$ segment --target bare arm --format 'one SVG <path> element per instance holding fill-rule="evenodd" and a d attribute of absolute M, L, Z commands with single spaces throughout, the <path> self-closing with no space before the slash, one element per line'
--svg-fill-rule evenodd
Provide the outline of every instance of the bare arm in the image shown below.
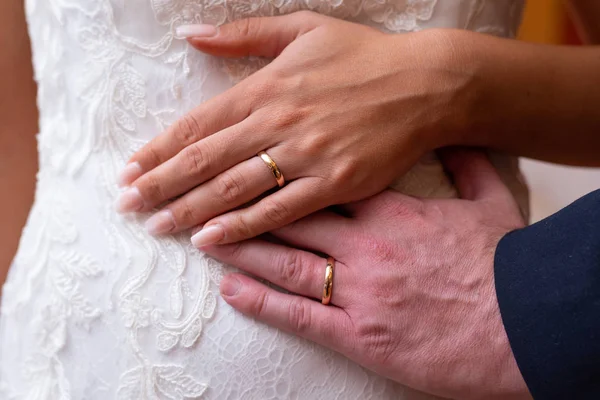
<path fill-rule="evenodd" d="M 600 166 L 600 90 L 600 46 L 558 46 L 534 44 L 460 31 L 452 31 L 447 33 L 453 49 L 451 54 L 462 72 L 470 76 L 470 87 L 461 98 L 467 98 L 465 127 L 459 137 L 446 138 L 446 144 L 460 144 L 492 148 L 523 156 L 564 164 L 587 166 Z"/>
<path fill-rule="evenodd" d="M 37 111 L 35 101 L 36 88 L 33 78 L 29 40 L 27 33 L 22 0 L 2 0 L 0 4 L 0 122 L 0 187 L 2 191 L 0 197 L 0 285 L 4 282 L 8 268 L 16 250 L 21 231 L 32 203 L 35 184 L 35 176 L 37 169 L 37 156 L 35 136 L 37 129 Z"/>
<path fill-rule="evenodd" d="M 600 44 L 600 2 L 597 0 L 568 0 L 568 4 L 571 14 L 584 41 L 590 44 Z"/>

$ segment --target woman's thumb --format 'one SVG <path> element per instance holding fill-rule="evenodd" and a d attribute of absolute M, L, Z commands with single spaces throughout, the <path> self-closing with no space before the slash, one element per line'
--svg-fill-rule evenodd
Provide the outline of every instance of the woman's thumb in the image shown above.
<path fill-rule="evenodd" d="M 210 25 L 185 25 L 177 28 L 177 35 L 188 39 L 189 43 L 202 52 L 223 57 L 234 57 L 257 56 L 269 58 L 275 58 L 293 41 L 298 37 L 322 24 L 326 17 L 312 12 L 303 11 L 283 16 L 249 18 L 236 21 L 217 27 Z"/>

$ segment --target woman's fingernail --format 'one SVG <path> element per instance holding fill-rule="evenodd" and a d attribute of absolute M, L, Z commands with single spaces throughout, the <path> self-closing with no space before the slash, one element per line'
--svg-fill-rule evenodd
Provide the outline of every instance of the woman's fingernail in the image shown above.
<path fill-rule="evenodd" d="M 212 225 L 206 227 L 191 237 L 191 241 L 194 246 L 198 248 L 210 245 L 215 244 L 224 239 L 225 234 L 223 228 L 219 225 Z"/>
<path fill-rule="evenodd" d="M 143 207 L 144 203 L 141 195 L 138 189 L 134 187 L 132 187 L 121 194 L 117 201 L 117 211 L 120 213 L 124 213 L 138 211 Z"/>
<path fill-rule="evenodd" d="M 127 164 L 120 174 L 118 180 L 118 187 L 124 187 L 129 185 L 132 183 L 143 174 L 141 166 L 138 162 L 133 162 L 128 164 Z"/>
<path fill-rule="evenodd" d="M 182 25 L 176 28 L 176 35 L 183 38 L 196 37 L 211 37 L 216 35 L 218 31 L 216 26 L 212 25 L 204 24 L 200 24 L 196 25 Z"/>
<path fill-rule="evenodd" d="M 232 276 L 225 276 L 221 282 L 220 287 L 220 291 L 222 295 L 227 297 L 231 297 L 237 294 L 241 286 L 240 281 L 236 278 Z"/>
<path fill-rule="evenodd" d="M 175 228 L 175 221 L 172 212 L 169 210 L 162 210 L 151 217 L 146 221 L 145 226 L 147 231 L 152 235 L 158 235 L 170 232 Z"/>

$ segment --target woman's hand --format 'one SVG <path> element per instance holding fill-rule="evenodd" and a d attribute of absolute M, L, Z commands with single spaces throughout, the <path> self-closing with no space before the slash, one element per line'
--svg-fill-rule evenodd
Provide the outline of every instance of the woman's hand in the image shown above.
<path fill-rule="evenodd" d="M 285 294 L 266 286 L 243 274 L 230 274 L 221 281 L 221 295 L 233 307 L 268 324 L 304 337 L 344 354 L 360 364 L 410 387 L 447 398 L 474 399 L 509 399 L 530 397 L 516 364 L 501 320 L 494 287 L 493 259 L 497 243 L 505 233 L 524 225 L 514 199 L 484 155 L 459 152 L 447 157 L 446 163 L 464 200 L 421 200 L 390 192 L 347 206 L 351 219 L 324 210 L 272 233 L 280 240 L 298 248 L 309 249 L 333 256 L 336 260 L 333 278 L 331 305 L 325 306 L 308 298 L 320 299 L 322 295 L 326 260 L 310 252 L 256 239 L 233 244 L 210 246 L 201 249 L 216 258 L 295 293 Z"/>
<path fill-rule="evenodd" d="M 183 27 L 179 33 L 192 36 L 189 42 L 200 50 L 217 56 L 238 57 L 250 55 L 276 58 L 272 63 L 223 94 L 199 106 L 133 155 L 121 178 L 121 185 L 132 186 L 122 195 L 118 206 L 121 212 L 149 211 L 168 200 L 184 195 L 166 206 L 147 222 L 148 230 L 154 234 L 171 233 L 204 224 L 204 229 L 194 236 L 195 245 L 236 242 L 278 228 L 325 207 L 362 199 L 381 191 L 417 161 L 426 151 L 446 143 L 461 128 L 464 114 L 461 92 L 470 81 L 470 75 L 463 70 L 449 68 L 454 52 L 440 30 L 403 35 L 387 35 L 371 28 L 307 12 L 299 12 L 287 16 L 241 20 L 216 29 L 210 26 Z M 276 186 L 276 181 L 264 162 L 255 155 L 265 150 L 277 164 L 287 182 L 286 186 L 248 207 L 240 208 Z"/>

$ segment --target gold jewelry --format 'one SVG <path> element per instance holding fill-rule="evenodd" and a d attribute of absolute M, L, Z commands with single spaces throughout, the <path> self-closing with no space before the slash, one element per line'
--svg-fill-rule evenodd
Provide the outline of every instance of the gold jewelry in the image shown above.
<path fill-rule="evenodd" d="M 334 257 L 330 257 L 327 259 L 327 263 L 325 271 L 325 278 L 323 286 L 322 304 L 327 305 L 330 303 L 332 294 L 333 278 L 335 262 Z"/>
<path fill-rule="evenodd" d="M 285 182 L 284 176 L 273 159 L 265 152 L 261 151 L 258 155 L 265 163 L 272 173 L 276 180 L 278 185 L 280 188 L 284 186 Z"/>

